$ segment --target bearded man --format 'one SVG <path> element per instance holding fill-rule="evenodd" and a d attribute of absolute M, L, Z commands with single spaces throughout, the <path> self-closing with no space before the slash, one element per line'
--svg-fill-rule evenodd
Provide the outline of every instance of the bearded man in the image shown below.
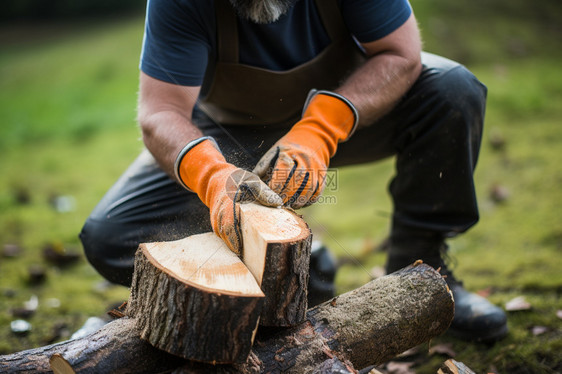
<path fill-rule="evenodd" d="M 492 341 L 502 338 L 507 332 L 505 312 L 481 297 L 467 292 L 445 264 L 446 239 L 466 231 L 479 220 L 473 177 L 480 147 L 487 89 L 465 67 L 444 58 L 422 52 L 418 27 L 408 0 L 149 0 L 141 61 L 138 117 L 147 151 L 143 152 L 100 202 L 87 221 L 80 235 L 89 261 L 108 280 L 128 286 L 132 278 L 134 252 L 139 242 L 171 240 L 213 229 L 236 254 L 240 252 L 242 241 L 237 219 L 240 200 L 225 191 L 229 178 L 234 178 L 242 193 L 265 205 L 298 209 L 314 203 L 322 192 L 327 168 L 377 161 L 392 156 L 396 158 L 396 172 L 389 189 L 394 204 L 387 269 L 389 273 L 420 259 L 444 273 L 455 298 L 455 317 L 449 331 L 464 339 Z M 313 304 L 332 295 L 333 287 L 319 282 L 319 275 L 330 273 L 331 259 L 324 248 L 314 252 L 311 261 L 311 300 Z"/>

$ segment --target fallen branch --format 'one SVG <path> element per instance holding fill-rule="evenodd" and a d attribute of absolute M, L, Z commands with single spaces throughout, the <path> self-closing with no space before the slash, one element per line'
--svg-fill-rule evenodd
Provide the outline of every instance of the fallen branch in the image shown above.
<path fill-rule="evenodd" d="M 76 373 L 159 373 L 168 371 L 181 365 L 186 361 L 155 348 L 145 341 L 140 339 L 138 331 L 135 326 L 135 320 L 128 318 L 120 318 L 109 323 L 94 333 L 85 337 L 34 349 L 14 353 L 10 355 L 0 356 L 0 373 L 49 373 L 56 368 L 50 366 L 49 361 L 52 356 L 57 354 L 66 360 Z M 61 371 L 55 371 L 56 374 L 65 373 Z"/>

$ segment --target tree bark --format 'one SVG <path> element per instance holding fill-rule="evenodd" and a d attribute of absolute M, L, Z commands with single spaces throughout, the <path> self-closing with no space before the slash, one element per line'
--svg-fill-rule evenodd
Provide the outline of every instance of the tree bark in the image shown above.
<path fill-rule="evenodd" d="M 452 295 L 442 277 L 432 268 L 424 264 L 416 264 L 400 271 L 372 281 L 362 287 L 339 296 L 308 311 L 306 320 L 296 326 L 285 329 L 276 328 L 274 333 L 264 328 L 259 332 L 246 363 L 230 365 L 214 365 L 184 361 L 154 348 L 140 338 L 134 320 L 127 317 L 112 322 L 94 334 L 84 338 L 0 357 L 0 372 L 19 372 L 38 373 L 47 371 L 49 358 L 56 353 L 60 354 L 77 373 L 109 372 L 116 373 L 126 372 L 159 373 L 175 368 L 177 373 L 301 373 L 313 372 L 323 365 L 336 365 L 341 371 L 381 364 L 412 347 L 427 341 L 444 332 L 452 321 L 454 310 Z"/>
<path fill-rule="evenodd" d="M 206 233 L 171 242 L 147 243 L 140 245 L 135 258 L 135 268 L 127 310 L 128 315 L 136 319 L 141 338 L 147 341 L 157 348 L 187 359 L 213 363 L 224 363 L 243 362 L 250 351 L 262 306 L 264 296 L 253 276 L 234 253 L 213 233 Z"/>
<path fill-rule="evenodd" d="M 253 352 L 259 359 L 256 364 L 249 364 L 249 360 L 240 369 L 243 373 L 268 372 L 305 373 L 311 371 L 328 358 L 337 357 L 343 362 L 351 362 L 357 368 L 380 364 L 411 348 L 445 332 L 452 320 L 454 313 L 454 305 L 452 294 L 441 275 L 428 265 L 416 264 L 400 271 L 375 280 L 357 289 L 335 298 L 308 311 L 306 320 L 299 325 L 266 339 L 261 339 L 254 345 Z"/>

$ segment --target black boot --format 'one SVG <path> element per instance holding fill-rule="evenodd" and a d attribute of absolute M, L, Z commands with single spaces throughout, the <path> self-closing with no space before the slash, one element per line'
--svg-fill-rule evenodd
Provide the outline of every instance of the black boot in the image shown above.
<path fill-rule="evenodd" d="M 487 299 L 467 291 L 463 288 L 463 284 L 455 278 L 445 262 L 447 247 L 442 237 L 430 234 L 422 234 L 407 238 L 392 238 L 386 268 L 387 273 L 391 273 L 404 267 L 420 259 L 425 263 L 440 271 L 452 292 L 455 303 L 455 315 L 448 332 L 452 336 L 465 340 L 483 342 L 495 342 L 506 336 L 508 332 L 506 315 L 502 309 L 490 303 Z"/>
<path fill-rule="evenodd" d="M 330 299 L 335 296 L 335 290 L 334 281 L 337 269 L 335 261 L 333 257 L 325 246 L 321 243 L 315 240 L 312 244 L 310 263 L 308 290 L 308 308 L 312 307 Z"/>

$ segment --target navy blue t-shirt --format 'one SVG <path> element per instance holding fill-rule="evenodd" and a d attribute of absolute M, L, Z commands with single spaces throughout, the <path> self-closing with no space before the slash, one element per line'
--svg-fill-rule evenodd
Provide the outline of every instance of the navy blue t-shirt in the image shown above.
<path fill-rule="evenodd" d="M 189 86 L 202 86 L 208 64 L 212 65 L 216 57 L 216 25 L 214 0 L 148 0 L 145 30 L 140 66 L 141 70 L 151 77 L 171 83 Z M 238 18 L 239 50 L 240 63 L 276 71 L 288 70 L 314 58 L 329 44 L 330 40 L 323 26 L 313 0 L 298 0 L 292 8 L 276 22 L 269 24 L 258 24 Z M 389 34 L 401 26 L 410 16 L 411 8 L 407 0 L 339 0 L 344 20 L 349 30 L 359 42 L 364 43 L 377 40 Z"/>

